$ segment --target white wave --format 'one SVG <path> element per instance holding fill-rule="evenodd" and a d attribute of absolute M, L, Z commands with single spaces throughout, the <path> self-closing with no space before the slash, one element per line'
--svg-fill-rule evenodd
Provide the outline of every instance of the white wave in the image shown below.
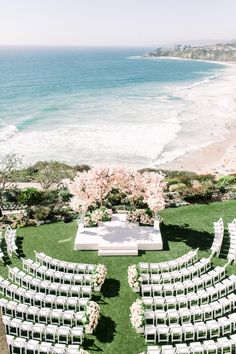
<path fill-rule="evenodd" d="M 15 137 L 15 136 L 18 132 L 18 130 L 16 126 L 14 125 L 10 125 L 6 126 L 4 128 L 0 129 L 0 142 L 4 142 L 8 141 L 14 137 Z"/>
<path fill-rule="evenodd" d="M 131 56 L 127 57 L 128 60 L 132 60 L 141 59 L 144 57 L 139 55 L 137 56 Z"/>

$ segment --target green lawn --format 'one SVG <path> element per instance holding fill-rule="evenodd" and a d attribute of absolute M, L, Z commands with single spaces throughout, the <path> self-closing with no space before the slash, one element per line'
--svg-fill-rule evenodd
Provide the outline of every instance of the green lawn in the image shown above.
<path fill-rule="evenodd" d="M 59 259 L 78 262 L 99 263 L 105 264 L 108 269 L 108 277 L 102 289 L 102 294 L 93 298 L 101 305 L 101 316 L 99 324 L 94 335 L 86 336 L 84 347 L 88 349 L 90 353 L 100 352 L 106 354 L 137 354 L 145 350 L 146 346 L 143 337 L 135 333 L 131 326 L 129 319 L 129 307 L 135 300 L 137 296 L 129 287 L 127 281 L 127 269 L 129 265 L 143 261 L 162 261 L 177 258 L 193 248 L 200 247 L 200 257 L 205 257 L 209 255 L 209 248 L 213 240 L 212 227 L 212 222 L 222 216 L 226 225 L 236 217 L 236 201 L 231 201 L 204 205 L 187 206 L 175 209 L 167 209 L 161 213 L 163 219 L 162 232 L 165 250 L 156 252 L 151 251 L 144 253 L 138 257 L 98 257 L 95 251 L 73 251 L 73 245 L 76 232 L 76 223 L 67 224 L 61 223 L 19 229 L 19 241 L 22 245 L 22 255 L 28 258 L 34 258 L 34 250 L 40 251 Z M 229 247 L 227 237 L 225 237 L 223 248 L 219 259 L 214 259 L 214 265 L 225 265 L 225 256 Z M 21 261 L 14 256 L 12 264 L 16 266 L 21 266 Z M 1 275 L 7 276 L 6 267 L 0 266 Z M 229 273 L 235 273 L 235 267 L 232 266 L 228 268 Z"/>

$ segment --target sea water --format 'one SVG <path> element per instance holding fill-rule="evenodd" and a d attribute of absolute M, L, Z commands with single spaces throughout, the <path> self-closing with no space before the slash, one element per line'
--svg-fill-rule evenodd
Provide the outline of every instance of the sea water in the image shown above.
<path fill-rule="evenodd" d="M 144 58 L 143 54 L 154 48 L 29 48 L 1 47 L 0 52 L 0 157 L 11 151 L 22 156 L 27 163 L 33 163 L 39 160 L 59 160 L 74 164 L 86 163 L 91 165 L 108 163 L 116 165 L 121 164 L 135 167 L 154 166 L 161 162 L 173 159 L 189 149 L 189 143 L 178 146 L 175 143 L 188 122 L 198 119 L 193 107 L 196 103 L 189 93 L 200 85 L 216 79 L 225 68 L 221 65 L 209 62 Z M 199 139 L 199 143 L 203 144 L 207 141 Z M 195 147 L 198 140 L 193 139 Z"/>

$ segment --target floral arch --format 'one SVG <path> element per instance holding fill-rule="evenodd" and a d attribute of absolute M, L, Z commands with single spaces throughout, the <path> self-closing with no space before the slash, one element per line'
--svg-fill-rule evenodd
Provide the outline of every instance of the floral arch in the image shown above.
<path fill-rule="evenodd" d="M 164 209 L 165 205 L 163 192 L 165 185 L 164 176 L 161 174 L 153 172 L 141 172 L 125 168 L 95 167 L 90 170 L 78 174 L 73 181 L 67 181 L 68 188 L 73 197 L 71 199 L 70 204 L 73 210 L 79 213 L 80 216 L 84 218 L 88 215 L 89 210 L 96 214 L 96 221 L 102 220 L 105 208 L 103 207 L 107 197 L 114 189 L 118 189 L 126 194 L 131 206 L 130 211 L 130 221 L 136 221 L 135 215 L 138 215 L 140 209 L 137 210 L 135 206 L 137 200 L 142 200 L 146 207 L 144 214 L 151 216 L 154 218 L 160 210 Z M 109 212 L 106 210 L 107 217 L 109 217 Z"/>

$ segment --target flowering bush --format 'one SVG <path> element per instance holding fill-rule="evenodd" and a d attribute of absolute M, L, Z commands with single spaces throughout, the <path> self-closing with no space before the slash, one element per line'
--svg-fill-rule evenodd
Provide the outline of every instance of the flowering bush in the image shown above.
<path fill-rule="evenodd" d="M 95 287 L 99 286 L 103 284 L 106 278 L 107 274 L 107 268 L 104 266 L 106 265 L 98 264 L 93 274 L 93 284 Z"/>
<path fill-rule="evenodd" d="M 137 288 L 142 280 L 142 279 L 139 272 L 138 267 L 136 265 L 132 265 L 128 267 L 128 282 L 130 286 L 130 287 Z"/>
<path fill-rule="evenodd" d="M 137 330 L 138 329 L 144 325 L 145 321 L 144 312 L 145 310 L 144 305 L 141 299 L 138 299 L 131 305 L 130 310 L 130 318 L 132 326 Z"/>
<path fill-rule="evenodd" d="M 92 329 L 90 330 L 94 330 L 96 327 L 97 326 L 100 314 L 100 309 L 99 305 L 95 302 L 94 301 L 90 301 L 88 306 L 86 308 L 86 321 L 87 325 Z"/>
<path fill-rule="evenodd" d="M 139 222 L 140 218 L 140 210 L 136 209 L 138 210 L 133 210 L 128 213 L 128 221 L 134 223 Z"/>
<path fill-rule="evenodd" d="M 82 213 L 86 213 L 90 206 L 97 203 L 102 207 L 104 200 L 112 189 L 115 188 L 122 190 L 127 196 L 133 206 L 136 205 L 137 200 L 141 200 L 148 205 L 148 206 L 155 214 L 165 207 L 163 192 L 165 187 L 164 176 L 160 174 L 152 172 L 146 172 L 142 173 L 123 168 L 117 168 L 102 167 L 98 168 L 94 168 L 88 171 L 86 171 L 77 175 L 73 182 L 67 181 L 69 191 L 73 196 L 70 204 L 73 210 Z"/>
<path fill-rule="evenodd" d="M 133 210 L 129 212 L 128 217 L 128 221 L 135 223 L 136 222 L 140 222 L 140 224 L 147 225 L 152 225 L 154 224 L 154 220 L 153 213 L 150 209 L 136 209 L 138 210 Z"/>
<path fill-rule="evenodd" d="M 112 210 L 102 207 L 102 208 L 94 210 L 93 212 L 87 212 L 83 218 L 84 226 L 87 227 L 92 227 L 97 226 L 99 221 L 107 221 L 111 220 L 112 214 Z"/>
<path fill-rule="evenodd" d="M 154 223 L 154 218 L 152 214 L 151 212 L 151 214 L 146 212 L 147 211 L 143 210 L 142 211 L 140 215 L 140 224 L 147 225 L 153 225 Z"/>

